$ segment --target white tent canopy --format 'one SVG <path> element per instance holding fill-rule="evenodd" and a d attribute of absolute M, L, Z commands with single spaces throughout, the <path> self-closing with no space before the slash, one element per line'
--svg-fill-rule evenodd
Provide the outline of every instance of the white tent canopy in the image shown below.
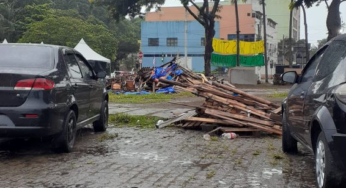
<path fill-rule="evenodd" d="M 76 45 L 75 50 L 79 51 L 87 60 L 100 61 L 104 62 L 111 63 L 110 59 L 108 59 L 95 52 L 95 51 L 88 46 L 84 40 L 85 39 L 81 39 L 79 43 Z"/>
<path fill-rule="evenodd" d="M 5 39 L 4 38 L 3 44 L 8 44 L 8 41 Z"/>

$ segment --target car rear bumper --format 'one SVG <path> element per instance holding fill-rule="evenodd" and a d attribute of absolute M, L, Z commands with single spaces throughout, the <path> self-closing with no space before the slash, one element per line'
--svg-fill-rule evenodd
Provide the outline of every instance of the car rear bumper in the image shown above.
<path fill-rule="evenodd" d="M 52 135 L 58 133 L 62 130 L 63 120 L 64 115 L 66 111 L 66 106 L 50 105 L 41 105 L 39 108 L 38 106 L 32 107 L 25 106 L 17 107 L 0 107 L 0 137 L 43 137 Z M 37 117 L 26 117 L 27 114 L 32 115 L 37 115 Z"/>

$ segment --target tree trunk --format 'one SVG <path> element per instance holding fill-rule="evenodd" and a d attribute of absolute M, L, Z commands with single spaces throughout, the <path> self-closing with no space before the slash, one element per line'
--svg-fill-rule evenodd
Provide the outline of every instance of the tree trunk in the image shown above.
<path fill-rule="evenodd" d="M 330 40 L 336 36 L 340 34 L 341 25 L 340 10 L 339 10 L 340 8 L 341 0 L 333 0 L 328 9 L 327 23 L 326 23 L 328 31 L 328 36 L 327 40 L 329 41 Z"/>
<path fill-rule="evenodd" d="M 269 83 L 268 80 L 268 62 L 267 45 L 267 33 L 266 29 L 267 23 L 266 18 L 267 20 L 266 15 L 266 7 L 265 0 L 262 0 L 263 19 L 264 39 L 264 56 L 265 72 L 265 82 L 268 83 Z"/>
<path fill-rule="evenodd" d="M 205 64 L 205 75 L 207 76 L 211 76 L 211 55 L 213 51 L 212 43 L 215 32 L 214 28 L 215 22 L 214 20 L 209 20 L 209 24 L 206 24 L 205 29 L 205 35 L 206 39 L 205 52 L 204 58 Z"/>
<path fill-rule="evenodd" d="M 235 0 L 234 3 L 235 7 L 236 21 L 236 28 L 237 32 L 236 30 L 237 35 L 236 33 L 237 37 L 236 35 L 237 39 L 237 57 L 236 62 L 237 60 L 236 65 L 239 66 L 240 66 L 239 61 L 239 55 L 240 47 L 239 45 L 240 41 L 239 43 L 240 38 L 240 34 L 239 21 L 238 6 L 238 5 L 237 1 L 239 0 Z"/>
<path fill-rule="evenodd" d="M 301 6 L 303 11 L 304 16 L 304 20 L 305 34 L 305 43 L 306 57 L 306 61 L 305 65 L 307 64 L 310 58 L 309 50 L 308 35 L 308 31 L 307 20 L 306 13 L 304 5 Z"/>

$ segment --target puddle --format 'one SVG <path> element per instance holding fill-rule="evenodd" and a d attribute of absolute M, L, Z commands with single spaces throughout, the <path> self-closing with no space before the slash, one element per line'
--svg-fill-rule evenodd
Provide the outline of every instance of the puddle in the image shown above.
<path fill-rule="evenodd" d="M 269 179 L 271 179 L 273 175 L 282 175 L 282 169 L 274 169 L 264 168 L 263 172 L 262 173 L 262 178 Z"/>
<path fill-rule="evenodd" d="M 135 158 L 139 159 L 152 161 L 155 162 L 162 162 L 169 158 L 164 156 L 159 156 L 157 152 L 133 152 L 121 151 L 118 153 L 122 156 L 126 156 L 124 157 L 135 159 Z"/>
<path fill-rule="evenodd" d="M 74 152 L 75 153 L 82 153 L 97 156 L 106 156 L 107 154 L 117 152 L 117 150 L 113 148 L 109 147 L 105 145 L 101 145 L 99 146 L 90 147 L 86 147 L 76 148 Z"/>

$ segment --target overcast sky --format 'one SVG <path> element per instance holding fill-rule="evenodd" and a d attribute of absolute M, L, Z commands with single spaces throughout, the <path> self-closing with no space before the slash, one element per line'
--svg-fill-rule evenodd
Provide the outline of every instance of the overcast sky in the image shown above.
<path fill-rule="evenodd" d="M 317 41 L 327 37 L 327 30 L 326 25 L 327 11 L 325 3 L 321 3 L 321 5 L 317 7 L 315 6 L 308 9 L 306 9 L 307 13 L 307 18 L 309 38 L 309 42 L 316 46 L 317 42 Z M 166 2 L 164 6 L 181 6 L 180 1 L 181 0 L 166 0 Z M 344 22 L 346 22 L 346 3 L 342 3 L 340 8 L 341 14 L 342 12 L 341 17 Z M 300 34 L 301 39 L 305 38 L 305 34 L 303 18 L 303 14 L 302 13 L 301 20 L 301 36 Z M 346 28 L 344 28 L 344 33 L 346 33 Z M 201 0 L 197 0 L 197 2 L 201 2 Z"/>

